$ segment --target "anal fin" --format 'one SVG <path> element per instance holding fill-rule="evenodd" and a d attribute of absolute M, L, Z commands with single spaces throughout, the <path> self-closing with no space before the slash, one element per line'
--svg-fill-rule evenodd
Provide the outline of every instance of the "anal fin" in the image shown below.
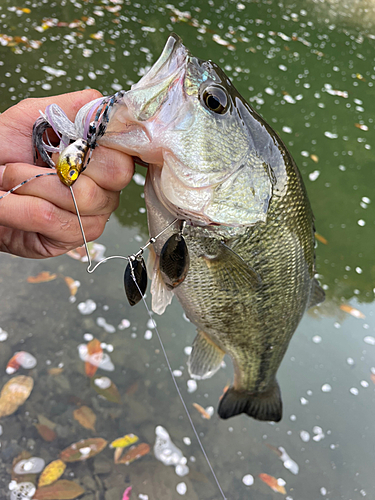
<path fill-rule="evenodd" d="M 282 416 L 282 403 L 280 389 L 276 379 L 268 390 L 263 392 L 258 392 L 252 393 L 245 390 L 241 391 L 231 387 L 226 391 L 221 400 L 218 409 L 219 416 L 223 419 L 227 419 L 236 415 L 243 413 L 258 420 L 265 421 L 273 421 L 277 422 L 281 420 Z"/>
<path fill-rule="evenodd" d="M 195 379 L 204 379 L 209 378 L 218 371 L 220 367 L 225 354 L 225 352 L 212 341 L 205 333 L 198 329 L 197 337 L 194 340 L 191 353 L 188 360 L 188 368 L 191 377 Z"/>
<path fill-rule="evenodd" d="M 318 281 L 314 278 L 313 277 L 311 292 L 309 301 L 308 308 L 313 307 L 321 303 L 325 300 L 325 293 Z"/>

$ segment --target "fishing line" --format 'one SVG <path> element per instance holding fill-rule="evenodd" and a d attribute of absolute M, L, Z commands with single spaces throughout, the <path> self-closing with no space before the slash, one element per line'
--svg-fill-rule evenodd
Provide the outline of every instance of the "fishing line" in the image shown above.
<path fill-rule="evenodd" d="M 133 280 L 140 293 L 147 312 L 152 323 L 156 333 L 164 356 L 171 376 L 177 392 L 189 421 L 199 445 L 212 474 L 219 490 L 224 500 L 228 500 L 227 499 L 222 488 L 214 470 L 208 457 L 202 442 L 199 436 L 183 397 L 178 385 L 171 366 L 162 340 L 155 321 L 145 299 L 145 296 L 142 294 L 134 275 L 132 274 Z"/>

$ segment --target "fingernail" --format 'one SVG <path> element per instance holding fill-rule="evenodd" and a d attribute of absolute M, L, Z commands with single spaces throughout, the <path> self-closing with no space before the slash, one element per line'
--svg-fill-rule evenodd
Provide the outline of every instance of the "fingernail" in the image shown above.
<path fill-rule="evenodd" d="M 3 174 L 5 170 L 6 166 L 7 165 L 0 165 L 0 186 L 2 186 L 3 180 Z"/>

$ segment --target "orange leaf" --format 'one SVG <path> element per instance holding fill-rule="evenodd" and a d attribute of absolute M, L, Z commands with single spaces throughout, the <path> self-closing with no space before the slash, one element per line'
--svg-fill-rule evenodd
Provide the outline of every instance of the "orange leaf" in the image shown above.
<path fill-rule="evenodd" d="M 206 419 L 210 419 L 211 417 L 211 415 L 200 405 L 196 403 L 193 403 L 193 405 L 198 411 L 202 416 L 202 417 Z"/>
<path fill-rule="evenodd" d="M 347 304 L 341 304 L 340 307 L 340 309 L 356 318 L 363 319 L 365 318 L 365 316 L 362 312 Z"/>
<path fill-rule="evenodd" d="M 99 365 L 102 359 L 103 350 L 98 339 L 94 338 L 94 339 L 90 341 L 87 345 L 87 360 L 85 363 L 85 372 L 88 377 L 93 377 L 96 372 Z"/>
<path fill-rule="evenodd" d="M 315 238 L 320 242 L 326 245 L 328 244 L 328 243 L 327 239 L 323 237 L 323 236 L 318 233 L 315 232 Z"/>
<path fill-rule="evenodd" d="M 35 283 L 48 282 L 53 280 L 56 279 L 57 275 L 58 274 L 52 274 L 48 271 L 44 271 L 35 276 L 31 276 L 27 278 L 27 282 L 31 283 Z"/>
<path fill-rule="evenodd" d="M 375 384 L 375 374 L 373 373 L 371 373 L 370 377 L 372 382 Z"/>
<path fill-rule="evenodd" d="M 21 375 L 12 378 L 6 383 L 1 391 L 0 396 L 0 417 L 8 416 L 14 413 L 26 400 L 29 396 L 33 388 L 34 382 L 31 377 Z"/>
<path fill-rule="evenodd" d="M 70 462 L 83 461 L 101 452 L 106 446 L 108 442 L 102 438 L 90 438 L 88 439 L 82 440 L 76 443 L 74 443 L 60 453 L 60 458 L 65 462 Z"/>
<path fill-rule="evenodd" d="M 39 434 L 42 438 L 43 440 L 48 442 L 52 442 L 57 436 L 54 430 L 45 425 L 41 424 L 35 424 L 35 426 Z"/>
<path fill-rule="evenodd" d="M 83 406 L 73 411 L 74 420 L 75 418 L 84 428 L 93 430 L 95 433 L 95 428 L 96 416 L 94 412 L 88 407 L 87 406 Z"/>
<path fill-rule="evenodd" d="M 360 129 L 364 131 L 368 131 L 369 129 L 367 125 L 358 123 L 355 123 L 355 126 Z"/>
<path fill-rule="evenodd" d="M 136 446 L 132 446 L 127 453 L 120 458 L 118 459 L 117 463 L 119 464 L 123 464 L 127 465 L 145 455 L 149 453 L 150 449 L 149 445 L 145 443 L 142 443 Z"/>
<path fill-rule="evenodd" d="M 85 491 L 81 486 L 73 481 L 64 480 L 60 480 L 52 484 L 38 488 L 33 498 L 40 500 L 72 500 L 82 495 Z"/>
<path fill-rule="evenodd" d="M 75 296 L 78 290 L 77 281 L 70 277 L 65 276 L 64 279 L 70 291 L 71 296 Z"/>
<path fill-rule="evenodd" d="M 264 473 L 260 473 L 262 474 L 259 474 L 259 478 L 266 484 L 274 491 L 279 493 L 286 494 L 286 490 L 282 484 L 279 484 L 279 480 L 275 478 L 274 477 Z"/>
<path fill-rule="evenodd" d="M 56 376 L 60 374 L 64 371 L 64 368 L 62 367 L 53 367 L 49 369 L 48 370 L 49 375 Z"/>

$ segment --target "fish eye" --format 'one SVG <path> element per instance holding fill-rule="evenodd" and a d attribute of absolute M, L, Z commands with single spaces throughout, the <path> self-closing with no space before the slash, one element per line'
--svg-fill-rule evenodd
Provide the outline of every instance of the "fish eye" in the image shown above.
<path fill-rule="evenodd" d="M 208 109 L 218 114 L 223 114 L 226 112 L 228 105 L 228 99 L 227 94 L 223 88 L 216 86 L 209 86 L 204 89 L 201 97 L 204 104 Z"/>

